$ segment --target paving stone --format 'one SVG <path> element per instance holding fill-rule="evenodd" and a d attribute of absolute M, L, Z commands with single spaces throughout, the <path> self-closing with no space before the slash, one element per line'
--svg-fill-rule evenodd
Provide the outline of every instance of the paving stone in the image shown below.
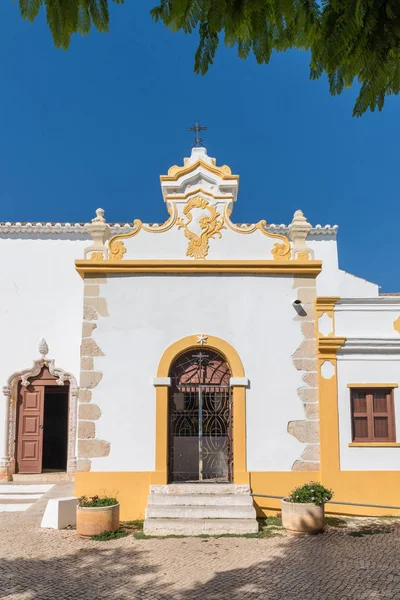
<path fill-rule="evenodd" d="M 8 600 L 98 600 L 105 597 L 114 600 L 363 600 L 400 600 L 400 526 L 391 520 L 370 523 L 368 519 L 354 519 L 357 525 L 327 530 L 322 536 L 288 536 L 254 539 L 242 537 L 218 538 L 176 538 L 136 540 L 131 536 L 108 542 L 98 542 L 79 538 L 74 530 L 61 531 L 40 529 L 38 521 L 16 513 L 0 513 L 0 589 Z M 364 527 L 376 533 L 355 537 L 351 533 L 362 531 Z"/>

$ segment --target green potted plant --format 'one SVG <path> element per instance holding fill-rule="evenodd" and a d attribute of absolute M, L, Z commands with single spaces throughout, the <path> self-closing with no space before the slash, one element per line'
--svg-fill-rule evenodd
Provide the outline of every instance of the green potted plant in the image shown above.
<path fill-rule="evenodd" d="M 318 482 L 310 482 L 298 487 L 293 490 L 287 498 L 282 499 L 281 503 L 282 509 L 282 524 L 289 532 L 298 533 L 315 534 L 323 531 L 325 523 L 324 509 L 325 503 L 332 499 L 333 495 L 332 490 L 328 489 Z"/>
<path fill-rule="evenodd" d="M 106 531 L 118 531 L 120 522 L 119 517 L 119 511 L 120 505 L 116 498 L 110 497 L 101 497 L 96 495 L 91 497 L 83 496 L 79 498 L 77 509 L 77 533 L 83 537 L 90 537 L 94 535 L 98 535 Z"/>

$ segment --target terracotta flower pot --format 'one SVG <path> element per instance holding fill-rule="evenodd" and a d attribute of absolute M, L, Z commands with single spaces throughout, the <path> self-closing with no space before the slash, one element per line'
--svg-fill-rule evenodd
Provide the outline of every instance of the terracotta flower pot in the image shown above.
<path fill-rule="evenodd" d="M 119 515 L 120 504 L 118 503 L 112 506 L 96 507 L 77 507 L 77 531 L 80 536 L 85 537 L 89 537 L 94 535 L 98 535 L 106 531 L 118 531 L 120 522 Z"/>
<path fill-rule="evenodd" d="M 294 503 L 287 500 L 289 499 L 281 499 L 282 515 L 282 525 L 290 532 L 302 534 L 316 534 L 322 532 L 325 524 L 324 509 L 324 505 L 316 505 L 313 503 Z"/>

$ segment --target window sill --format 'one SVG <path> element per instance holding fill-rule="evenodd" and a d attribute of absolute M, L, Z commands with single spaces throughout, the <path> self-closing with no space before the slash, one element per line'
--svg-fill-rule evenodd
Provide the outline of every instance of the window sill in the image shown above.
<path fill-rule="evenodd" d="M 353 442 L 348 444 L 349 447 L 400 447 L 400 443 L 396 442 Z"/>

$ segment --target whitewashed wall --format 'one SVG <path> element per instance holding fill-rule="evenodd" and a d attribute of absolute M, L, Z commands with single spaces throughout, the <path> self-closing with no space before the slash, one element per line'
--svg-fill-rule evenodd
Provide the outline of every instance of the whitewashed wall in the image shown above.
<path fill-rule="evenodd" d="M 291 357 L 301 342 L 300 323 L 292 321 L 296 314 L 292 306 L 293 294 L 293 281 L 292 277 L 216 276 L 110 276 L 101 290 L 101 295 L 107 298 L 109 317 L 100 319 L 93 335 L 106 356 L 95 359 L 95 368 L 103 372 L 103 379 L 94 391 L 94 402 L 100 406 L 102 414 L 96 425 L 96 436 L 112 443 L 110 456 L 92 460 L 92 471 L 140 471 L 153 470 L 155 463 L 155 390 L 152 384 L 161 356 L 169 345 L 185 336 L 203 333 L 219 337 L 232 344 L 240 356 L 252 388 L 247 391 L 247 468 L 252 471 L 289 471 L 294 461 L 300 457 L 303 445 L 287 433 L 288 420 L 304 419 L 302 403 L 297 394 L 297 388 L 303 385 L 300 372 L 294 368 Z"/>
<path fill-rule="evenodd" d="M 394 328 L 394 321 L 400 314 L 400 297 L 386 297 L 382 296 L 378 298 L 351 299 L 347 298 L 339 301 L 335 307 L 335 332 L 337 336 L 343 336 L 353 338 L 367 338 L 380 339 L 384 338 L 396 340 L 400 338 L 399 334 Z"/>
<path fill-rule="evenodd" d="M 376 383 L 396 383 L 400 386 L 400 335 L 393 324 L 400 315 L 400 297 L 387 297 L 340 300 L 335 307 L 335 335 L 346 337 L 345 345 L 338 351 L 338 394 L 340 453 L 340 464 L 342 470 L 400 470 L 400 448 L 349 447 L 348 443 L 352 442 L 350 400 L 350 391 L 347 385 L 353 383 L 369 384 Z M 394 392 L 396 432 L 396 439 L 400 443 L 400 392 L 397 387 Z"/>
<path fill-rule="evenodd" d="M 73 236 L 69 239 L 58 235 L 31 236 L 26 235 L 21 238 L 0 237 L 0 254 L 2 258 L 0 265 L 0 329 L 2 338 L 0 368 L 0 385 L 5 385 L 9 376 L 16 371 L 31 367 L 33 360 L 39 358 L 38 343 L 43 336 L 50 347 L 49 358 L 55 359 L 57 366 L 72 373 L 79 382 L 81 329 L 82 325 L 83 283 L 74 266 L 74 260 L 83 256 L 83 248 L 88 245 L 88 241 Z"/>
<path fill-rule="evenodd" d="M 400 447 L 349 447 L 348 445 L 352 440 L 351 422 L 350 391 L 346 384 L 353 383 L 396 383 L 400 386 L 400 355 L 384 357 L 372 354 L 365 357 L 353 358 L 349 356 L 338 356 L 338 398 L 340 445 L 340 469 L 345 470 L 400 470 Z M 400 390 L 396 387 L 394 394 L 396 429 L 396 439 L 400 442 Z"/>

